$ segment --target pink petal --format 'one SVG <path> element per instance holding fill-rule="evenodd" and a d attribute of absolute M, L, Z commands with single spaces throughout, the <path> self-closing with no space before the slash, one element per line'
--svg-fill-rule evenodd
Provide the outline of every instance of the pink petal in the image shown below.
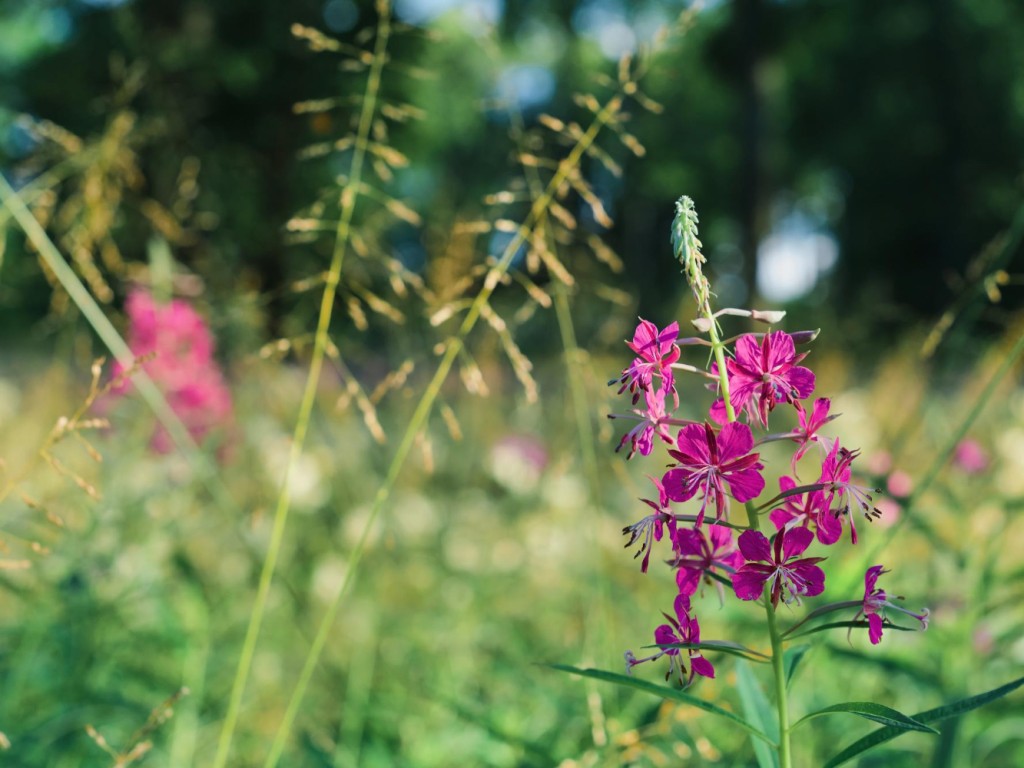
<path fill-rule="evenodd" d="M 723 425 L 728 424 L 728 415 L 725 407 L 723 398 L 718 398 L 712 405 L 709 411 L 709 416 L 716 424 Z"/>
<path fill-rule="evenodd" d="M 686 470 L 677 468 L 667 471 L 662 479 L 662 483 L 667 499 L 676 502 L 683 502 L 687 501 L 695 495 L 697 488 L 695 484 L 691 486 L 687 481 L 691 474 Z"/>
<path fill-rule="evenodd" d="M 689 614 L 691 606 L 689 595 L 678 594 L 675 599 L 673 605 L 676 616 L 680 623 L 681 627 L 687 628 L 691 620 Z"/>
<path fill-rule="evenodd" d="M 738 598 L 744 600 L 755 600 L 759 599 L 763 591 L 765 582 L 767 581 L 767 574 L 762 574 L 750 569 L 742 568 L 733 574 L 731 578 L 735 592 Z"/>
<path fill-rule="evenodd" d="M 875 565 L 868 569 L 865 574 L 865 598 L 873 592 L 878 579 L 885 568 L 881 565 Z"/>
<path fill-rule="evenodd" d="M 815 596 L 820 594 L 824 591 L 825 575 L 822 569 L 814 565 L 810 565 L 802 564 L 793 569 L 805 582 L 806 589 L 802 594 L 805 596 Z M 808 530 L 806 529 L 795 529 L 798 530 Z"/>
<path fill-rule="evenodd" d="M 678 530 L 675 537 L 675 547 L 680 556 L 684 556 L 691 555 L 699 557 L 703 557 L 703 536 L 699 531 L 689 528 Z M 709 527 L 717 528 L 721 527 L 712 525 Z"/>
<path fill-rule="evenodd" d="M 708 465 L 710 461 L 710 455 L 706 432 L 704 424 L 689 424 L 680 429 L 676 442 L 678 451 L 691 458 L 690 464 L 694 466 L 699 465 Z"/>
<path fill-rule="evenodd" d="M 717 442 L 721 464 L 725 464 L 732 460 L 746 455 L 753 449 L 753 437 L 750 427 L 741 423 L 734 422 L 723 425 L 717 437 Z"/>
<path fill-rule="evenodd" d="M 750 371 L 755 371 L 760 370 L 761 349 L 755 336 L 750 334 L 746 334 L 737 339 L 735 346 L 735 359 L 737 363 Z"/>
<path fill-rule="evenodd" d="M 829 398 L 817 398 L 814 402 L 811 416 L 809 422 L 804 423 L 802 418 L 802 426 L 811 427 L 806 431 L 814 431 L 823 426 L 830 410 L 831 402 Z"/>
<path fill-rule="evenodd" d="M 788 523 L 797 516 L 782 506 L 774 510 L 769 514 L 769 518 L 772 524 L 779 530 L 783 529 Z"/>
<path fill-rule="evenodd" d="M 836 543 L 842 535 L 842 523 L 838 516 L 834 515 L 826 509 L 821 511 L 817 517 L 817 537 L 820 542 L 825 545 L 831 545 Z"/>
<path fill-rule="evenodd" d="M 883 630 L 883 619 L 877 614 L 869 614 L 867 618 L 869 625 L 869 637 L 872 644 L 878 644 L 882 638 Z"/>
<path fill-rule="evenodd" d="M 634 332 L 633 341 L 627 345 L 638 355 L 646 358 L 647 352 L 656 342 L 658 331 L 657 327 L 654 323 L 641 319 Z"/>
<path fill-rule="evenodd" d="M 795 356 L 795 347 L 792 337 L 783 331 L 775 331 L 767 334 L 763 342 L 767 347 L 767 371 L 773 371 L 785 365 L 792 363 Z"/>
<path fill-rule="evenodd" d="M 803 367 L 797 366 L 790 369 L 783 377 L 786 382 L 796 391 L 795 395 L 797 399 L 803 399 L 809 396 L 813 392 L 815 385 L 815 376 L 813 372 Z"/>
<path fill-rule="evenodd" d="M 730 473 L 725 478 L 729 485 L 732 496 L 739 502 L 744 503 L 758 497 L 765 487 L 765 481 L 756 469 L 748 469 Z"/>
<path fill-rule="evenodd" d="M 679 594 L 689 596 L 696 593 L 699 586 L 702 573 L 701 569 L 694 569 L 682 567 L 676 571 L 676 581 Z"/>
<path fill-rule="evenodd" d="M 768 562 L 773 562 L 770 544 L 767 538 L 760 531 L 746 530 L 739 537 L 738 542 L 739 548 L 746 561 L 751 562 L 761 561 Z"/>
<path fill-rule="evenodd" d="M 702 656 L 699 656 L 690 658 L 692 673 L 709 678 L 714 678 L 715 675 L 713 666 L 707 659 Z"/>
<path fill-rule="evenodd" d="M 814 535 L 808 528 L 798 527 L 787 532 L 778 534 L 784 536 L 782 554 L 782 560 L 785 562 L 797 557 L 804 552 L 814 539 Z"/>
<path fill-rule="evenodd" d="M 672 344 L 678 338 L 679 328 L 678 322 L 673 321 L 658 334 L 658 340 L 659 344 L 666 345 Z"/>
<path fill-rule="evenodd" d="M 730 530 L 724 526 L 713 524 L 708 525 L 708 533 L 711 551 L 716 552 L 720 549 L 732 549 L 732 534 Z"/>
<path fill-rule="evenodd" d="M 657 627 L 654 633 L 655 643 L 661 645 L 682 642 L 675 634 L 674 628 L 666 624 Z M 670 649 L 665 651 L 670 655 L 674 655 L 678 654 L 678 649 Z"/>

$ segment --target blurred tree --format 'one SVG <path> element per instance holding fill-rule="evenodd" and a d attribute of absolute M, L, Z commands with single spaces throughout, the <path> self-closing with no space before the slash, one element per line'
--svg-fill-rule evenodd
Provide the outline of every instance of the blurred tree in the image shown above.
<path fill-rule="evenodd" d="M 649 88 L 666 109 L 661 117 L 639 116 L 632 128 L 647 148 L 646 160 L 617 157 L 627 171 L 620 182 L 593 169 L 597 186 L 617 222 L 608 240 L 630 266 L 619 287 L 639 293 L 647 314 L 676 302 L 683 293 L 666 245 L 673 200 L 683 192 L 696 197 L 707 225 L 703 230 L 724 303 L 748 303 L 755 284 L 757 246 L 795 211 L 839 243 L 839 264 L 791 308 L 834 312 L 850 339 L 866 342 L 906 322 L 931 317 L 952 301 L 969 259 L 1010 222 L 1020 202 L 1024 109 L 1019 73 L 1024 55 L 1024 8 L 996 0 L 873 0 L 852 4 L 818 0 L 736 0 L 711 5 L 662 60 Z M 12 122 L 17 112 L 48 119 L 82 136 L 101 130 L 112 91 L 111 60 L 145 65 L 145 84 L 133 102 L 148 139 L 138 151 L 147 196 L 170 201 L 184 157 L 200 160 L 198 209 L 216 214 L 217 226 L 174 255 L 227 292 L 244 271 L 267 290 L 315 270 L 320 255 L 283 249 L 282 224 L 333 179 L 333 161 L 296 162 L 301 147 L 335 130 L 335 114 L 294 115 L 293 102 L 347 92 L 347 75 L 325 60 L 312 57 L 288 33 L 294 21 L 320 28 L 351 42 L 373 18 L 365 4 L 228 0 L 171 4 L 148 0 L 119 3 L 5 0 L 0 64 L 8 74 L 0 83 L 5 107 L 1 164 L 10 174 L 30 150 Z M 419 64 L 433 76 L 398 86 L 404 99 L 427 108 L 427 120 L 393 139 L 413 159 L 400 184 L 431 228 L 445 227 L 458 212 L 500 187 L 509 160 L 508 123 L 487 101 L 517 93 L 528 124 L 542 111 L 565 115 L 575 92 L 592 90 L 594 70 L 612 69 L 615 45 L 625 48 L 651 32 L 652 20 L 670 21 L 681 11 L 680 2 L 567 1 L 556 3 L 509 3 L 497 18 L 500 49 L 481 43 L 479 25 L 459 25 L 454 10 L 431 21 L 440 39 L 412 38 L 396 47 L 395 62 Z M 120 246 L 125 253 L 143 259 L 147 229 L 123 224 Z M 433 18 L 432 4 L 401 2 L 396 10 L 414 21 Z M 272 294 L 271 323 L 290 310 L 285 298 Z"/>

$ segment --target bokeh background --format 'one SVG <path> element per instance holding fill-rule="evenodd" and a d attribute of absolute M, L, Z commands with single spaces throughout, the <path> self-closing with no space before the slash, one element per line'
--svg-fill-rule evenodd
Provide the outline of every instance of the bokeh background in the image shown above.
<path fill-rule="evenodd" d="M 345 576 L 381 485 L 390 488 L 288 744 L 284 765 L 752 765 L 752 746 L 709 717 L 568 677 L 539 665 L 557 661 L 619 671 L 623 650 L 647 644 L 674 592 L 668 570 L 643 575 L 620 545 L 658 462 L 613 455 L 623 429 L 603 415 L 627 407 L 605 383 L 625 367 L 635 318 L 686 323 L 694 308 L 668 242 L 674 202 L 683 193 L 696 199 L 710 277 L 720 305 L 787 309 L 786 329 L 823 329 L 808 361 L 843 416 L 834 428 L 861 451 L 864 480 L 888 489 L 883 522 L 870 526 L 861 549 L 832 554 L 838 599 L 857 599 L 868 552 L 893 568 L 891 588 L 934 613 L 928 633 L 889 635 L 881 648 L 817 634 L 793 699 L 801 710 L 832 703 L 839 689 L 913 713 L 1020 677 L 1024 405 L 1015 346 L 1021 333 L 1021 238 L 1024 233 L 1024 7 L 995 0 L 644 2 L 398 1 L 380 88 L 381 116 L 355 216 L 309 440 L 290 480 L 292 512 L 230 764 L 261 765 L 320 620 Z M 0 214 L 0 455 L 4 460 L 0 602 L 0 719 L 5 765 L 108 766 L 139 743 L 152 742 L 139 761 L 173 766 L 211 763 L 269 535 L 309 362 L 340 193 L 351 183 L 354 121 L 363 103 L 380 14 L 359 1 L 0 0 L 0 169 L 119 333 L 138 336 L 125 304 L 134 290 L 184 302 L 207 324 L 232 406 L 190 458 L 160 439 L 150 407 L 132 391 L 88 400 L 89 415 L 110 420 L 84 443 L 49 430 L 89 398 L 92 362 L 109 351 L 6 207 Z M 641 87 L 578 168 L 582 184 L 567 189 L 549 228 L 557 263 L 524 247 L 496 292 L 393 482 L 386 477 L 445 343 L 523 218 L 533 187 L 566 154 L 623 68 Z M 945 725 L 941 737 L 906 736 L 861 765 L 1021 765 L 1021 696 Z M 821 719 L 798 747 L 811 765 L 872 726 Z M 731 604 L 706 622 L 705 636 L 763 644 L 748 612 Z M 723 656 L 718 678 L 695 693 L 738 709 L 736 668 Z M 138 735 L 153 710 L 185 685 L 173 717 Z M 690 416 L 708 407 L 695 384 Z"/>

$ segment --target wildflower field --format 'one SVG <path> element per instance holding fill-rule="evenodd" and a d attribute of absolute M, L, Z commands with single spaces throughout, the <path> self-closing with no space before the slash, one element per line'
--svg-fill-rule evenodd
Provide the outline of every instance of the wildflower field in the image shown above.
<path fill-rule="evenodd" d="M 749 766 L 1024 766 L 1024 419 L 1022 282 L 1024 101 L 1019 97 L 1024 11 L 994 0 L 869 4 L 583 0 L 561 4 L 429 0 L 159 4 L 150 0 L 11 0 L 0 12 L 0 332 L 0 766 Z"/>

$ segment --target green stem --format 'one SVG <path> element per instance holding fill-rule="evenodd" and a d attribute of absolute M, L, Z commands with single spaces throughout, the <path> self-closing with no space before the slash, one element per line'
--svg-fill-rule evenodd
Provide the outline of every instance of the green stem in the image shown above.
<path fill-rule="evenodd" d="M 776 699 L 779 724 L 779 750 L 780 768 L 792 768 L 792 762 L 790 736 L 790 729 L 786 689 L 785 670 L 783 648 L 783 640 L 778 628 L 776 611 L 770 600 L 766 599 L 765 603 L 772 654 L 771 664 L 773 669 L 776 692 Z"/>
<path fill-rule="evenodd" d="M 329 339 L 328 333 L 345 255 L 347 251 L 365 156 L 379 92 L 387 45 L 391 27 L 387 4 L 382 2 L 382 13 L 358 125 L 349 182 L 340 193 L 340 213 L 330 267 L 325 280 L 311 360 L 280 493 L 275 511 L 272 533 L 259 581 L 257 593 L 236 671 L 227 713 L 220 735 L 213 768 L 225 768 L 244 693 L 283 541 L 290 508 L 289 481 L 302 455 Z M 274 765 L 282 752 L 287 731 L 279 732 L 268 755 L 267 765 Z M 285 721 L 290 727 L 292 713 L 288 711 Z"/>
<path fill-rule="evenodd" d="M 679 255 L 698 303 L 698 313 L 708 322 L 708 332 L 717 369 L 721 393 L 729 423 L 736 421 L 736 414 L 731 402 L 725 355 L 725 344 L 721 339 L 716 321 L 710 305 L 710 290 L 698 266 L 704 261 L 699 254 L 699 242 L 696 238 L 695 218 L 677 217 L 681 227 L 677 244 L 680 251 Z M 779 630 L 775 609 L 770 600 L 765 600 L 768 629 L 772 652 L 771 662 L 773 669 L 776 693 L 776 703 L 779 725 L 779 739 L 778 752 L 781 768 L 792 768 L 788 702 L 786 693 L 783 645 L 783 639 Z M 745 507 L 747 513 L 749 530 L 760 530 L 760 521 L 757 510 L 752 502 L 746 502 Z"/>

